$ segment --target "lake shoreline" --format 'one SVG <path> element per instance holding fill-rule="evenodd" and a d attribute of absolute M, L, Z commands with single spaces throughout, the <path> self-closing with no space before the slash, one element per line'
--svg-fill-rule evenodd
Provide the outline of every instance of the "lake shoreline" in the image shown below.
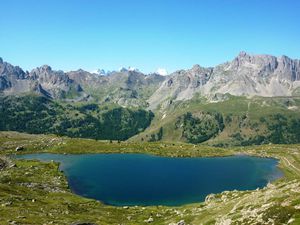
<path fill-rule="evenodd" d="M 269 145 L 245 147 L 237 147 L 230 149 L 224 149 L 205 146 L 198 146 L 166 143 L 167 148 L 163 143 L 140 144 L 124 143 L 119 144 L 89 140 L 62 138 L 58 139 L 50 135 L 26 135 L 20 134 L 14 139 L 15 133 L 8 135 L 4 132 L 7 137 L 0 139 L 2 148 L 1 155 L 7 155 L 49 152 L 63 154 L 69 149 L 71 153 L 109 153 L 119 152 L 134 153 L 147 153 L 155 155 L 163 155 L 169 157 L 209 157 L 242 154 L 259 157 L 279 159 L 278 167 L 283 171 L 284 176 L 261 189 L 249 191 L 230 191 L 217 194 L 206 201 L 194 204 L 189 204 L 178 207 L 151 206 L 147 207 L 118 207 L 106 205 L 98 201 L 78 196 L 70 192 L 65 176 L 59 169 L 59 164 L 55 162 L 51 163 L 43 163 L 36 161 L 27 162 L 20 160 L 12 160 L 17 166 L 0 171 L 0 179 L 4 179 L 0 185 L 1 204 L 9 205 L 13 199 L 13 207 L 1 207 L 3 216 L 0 221 L 5 224 L 7 220 L 14 220 L 20 223 L 30 224 L 33 220 L 35 224 L 42 224 L 53 220 L 57 224 L 70 224 L 76 221 L 87 221 L 97 224 L 117 224 L 122 221 L 126 223 L 144 224 L 149 218 L 153 218 L 155 224 L 165 224 L 176 223 L 182 220 L 189 224 L 212 223 L 237 216 L 245 223 L 254 222 L 253 218 L 246 216 L 254 213 L 256 217 L 265 216 L 279 222 L 279 219 L 290 218 L 294 213 L 294 206 L 298 207 L 297 199 L 300 199 L 300 194 L 294 190 L 300 190 L 300 145 Z M 25 146 L 21 153 L 14 150 L 19 146 Z M 279 210 L 280 214 L 271 214 L 275 208 Z M 222 215 L 221 218 L 212 217 L 211 215 Z M 26 214 L 22 211 L 26 203 Z M 266 207 L 265 202 L 271 203 Z M 98 151 L 100 147 L 102 152 Z M 23 214 L 25 217 L 20 218 Z"/>
<path fill-rule="evenodd" d="M 80 155 L 76 154 L 67 154 L 69 155 L 46 153 L 36 154 L 20 155 L 15 157 L 15 159 L 37 160 L 41 162 L 53 162 L 58 163 L 60 171 L 65 175 L 72 193 L 100 201 L 107 205 L 119 207 L 136 205 L 141 206 L 179 206 L 200 203 L 204 201 L 207 196 L 213 193 L 216 194 L 226 191 L 238 190 L 241 191 L 245 190 L 249 191 L 266 187 L 268 183 L 279 179 L 283 176 L 282 172 L 278 167 L 279 161 L 274 159 L 243 155 L 237 155 L 222 157 L 197 157 L 173 158 L 161 156 L 145 154 L 135 154 L 131 153 L 125 154 L 118 153 L 112 154 L 105 153 L 89 154 Z M 130 195 L 135 195 L 146 188 L 138 185 L 144 186 L 144 182 L 154 187 L 157 182 L 162 184 L 155 187 L 150 188 L 152 191 L 140 194 L 140 200 L 130 203 L 131 199 Z M 131 191 L 120 194 L 120 189 L 112 195 L 111 191 L 124 184 L 131 187 L 126 189 Z M 118 184 L 113 181 L 109 181 L 112 177 L 119 177 L 123 179 L 128 178 L 128 180 Z M 110 191 L 105 194 L 101 192 L 102 186 L 96 187 L 104 182 L 108 186 Z M 93 177 L 95 187 L 85 188 L 85 183 L 92 185 L 89 180 L 90 175 Z M 169 194 L 182 187 L 176 197 Z M 102 171 L 110 171 L 109 176 L 102 176 Z M 189 169 L 186 174 L 181 174 L 187 165 Z M 166 201 L 162 199 L 173 197 L 173 201 Z M 192 183 L 188 180 L 181 177 L 191 177 Z M 84 166 L 80 165 L 88 160 L 91 161 Z M 189 195 L 181 199 L 184 193 L 189 193 Z M 92 174 L 96 171 L 98 171 L 95 178 Z M 165 188 L 170 190 L 164 194 L 159 193 L 164 193 Z M 205 175 L 201 175 L 201 171 L 206 171 Z M 162 189 L 154 194 L 152 190 L 158 190 Z M 121 200 L 124 196 L 128 196 L 126 200 Z M 165 174 L 163 180 L 158 179 Z M 203 185 L 211 185 L 203 189 Z M 154 199 L 146 197 L 154 195 Z M 130 159 L 130 165 L 125 162 Z M 120 172 L 120 167 L 122 172 L 128 170 L 128 173 Z M 210 171 L 215 171 L 213 174 L 209 175 Z M 152 177 L 157 177 L 150 181 L 148 180 Z M 230 180 L 234 181 L 234 185 L 229 182 Z M 166 183 L 171 187 L 164 187 Z M 119 169 L 114 169 L 117 164 Z M 135 173 L 137 168 L 140 173 Z M 87 168 L 91 168 L 87 174 Z M 194 197 L 190 194 L 195 192 Z M 265 181 L 262 184 L 261 178 Z M 177 181 L 172 185 L 173 180 Z M 139 164 L 139 168 L 134 167 Z M 241 176 L 241 172 L 246 174 Z M 94 190 L 90 194 L 90 189 Z M 136 169 L 131 170 L 132 166 Z M 145 170 L 144 175 L 141 171 Z M 245 175 L 248 179 L 244 180 Z M 238 162 L 242 162 L 243 166 Z M 199 173 L 195 172 L 199 169 Z M 223 171 L 220 175 L 219 171 Z M 168 183 L 165 179 L 169 179 Z M 106 164 L 107 159 L 109 163 Z M 103 164 L 107 166 L 100 166 Z"/>

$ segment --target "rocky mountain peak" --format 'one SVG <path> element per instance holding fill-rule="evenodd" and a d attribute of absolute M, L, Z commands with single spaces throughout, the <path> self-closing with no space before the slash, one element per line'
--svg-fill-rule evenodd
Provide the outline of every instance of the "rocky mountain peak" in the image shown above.
<path fill-rule="evenodd" d="M 238 54 L 238 58 L 243 58 L 249 55 L 244 51 L 242 51 Z"/>
<path fill-rule="evenodd" d="M 284 55 L 283 54 L 280 58 L 280 60 L 283 64 L 284 67 L 289 67 L 293 64 L 293 60 L 290 58 Z"/>
<path fill-rule="evenodd" d="M 104 102 L 109 96 L 109 101 L 124 105 L 130 105 L 139 106 L 139 104 L 147 105 L 154 110 L 157 106 L 169 101 L 186 100 L 193 98 L 196 93 L 208 98 L 217 94 L 230 94 L 238 96 L 242 95 L 249 96 L 290 96 L 297 92 L 300 88 L 300 60 L 294 60 L 286 56 L 277 57 L 269 55 L 253 55 L 242 51 L 230 62 L 223 63 L 213 68 L 206 68 L 196 64 L 192 68 L 185 70 L 179 70 L 165 77 L 157 74 L 146 75 L 134 68 L 122 68 L 121 71 L 109 73 L 109 76 L 96 76 L 105 72 L 101 69 L 95 74 L 82 70 L 67 72 L 52 70 L 51 66 L 45 65 L 34 69 L 28 74 L 18 67 L 5 62 L 0 57 L 0 91 L 11 94 L 29 92 L 33 90 L 47 96 L 54 98 L 63 98 L 68 95 L 79 99 L 86 94 L 93 94 L 99 90 L 101 95 L 99 99 Z M 105 90 L 103 94 L 101 90 Z"/>
<path fill-rule="evenodd" d="M 41 69 L 39 70 L 48 72 L 52 71 L 52 69 L 49 65 L 44 65 L 39 68 Z"/>
<path fill-rule="evenodd" d="M 196 73 L 200 71 L 202 69 L 200 65 L 199 64 L 195 64 L 192 68 L 191 71 Z"/>
<path fill-rule="evenodd" d="M 243 51 L 239 53 L 239 54 L 231 63 L 231 68 L 237 70 L 259 70 L 263 73 L 266 71 L 273 72 L 277 69 L 278 65 L 278 58 L 270 55 L 263 55 L 265 54 L 259 55 L 251 55 Z"/>
<path fill-rule="evenodd" d="M 238 55 L 234 60 L 234 61 L 238 66 L 246 62 L 252 61 L 251 60 L 251 55 L 247 54 L 245 51 L 241 51 Z"/>

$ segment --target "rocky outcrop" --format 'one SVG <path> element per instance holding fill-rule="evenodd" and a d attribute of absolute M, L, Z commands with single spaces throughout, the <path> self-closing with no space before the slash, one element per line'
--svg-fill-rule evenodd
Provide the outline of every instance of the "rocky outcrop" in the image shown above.
<path fill-rule="evenodd" d="M 34 92 L 50 98 L 59 99 L 68 99 L 74 101 L 88 101 L 93 98 L 95 98 L 100 102 L 112 102 L 124 106 L 147 107 L 147 100 L 161 84 L 165 79 L 165 77 L 158 74 L 152 74 L 146 75 L 136 70 L 131 69 L 111 72 L 104 76 L 97 74 L 88 72 L 81 69 L 74 71 L 66 72 L 52 70 L 51 66 L 45 65 L 34 69 L 30 72 L 24 72 L 20 67 L 12 65 L 3 61 L 1 57 L 0 64 L 0 91 L 6 95 L 11 95 Z"/>
<path fill-rule="evenodd" d="M 43 94 L 47 96 L 51 96 L 53 98 L 68 98 L 68 94 L 72 98 L 74 98 L 81 95 L 83 91 L 83 90 L 79 84 L 74 81 L 75 80 L 70 79 L 68 75 L 62 71 L 53 71 L 51 67 L 47 65 L 44 65 L 44 66 L 36 68 L 29 73 L 29 77 L 33 79 L 31 80 L 36 80 L 38 84 L 34 90 Z"/>
<path fill-rule="evenodd" d="M 13 89 L 13 93 L 15 90 L 20 89 L 25 90 L 28 85 L 29 82 L 26 80 L 30 77 L 28 77 L 28 73 L 25 73 L 21 68 L 17 66 L 15 67 L 8 63 L 3 61 L 1 57 L 0 64 L 0 91 L 4 91 L 6 90 Z"/>
<path fill-rule="evenodd" d="M 83 91 L 79 84 L 77 84 L 71 79 L 62 71 L 53 71 L 50 66 L 45 65 L 32 70 L 31 72 L 24 72 L 20 67 L 12 65 L 0 59 L 0 91 L 6 94 L 14 94 L 35 92 L 51 98 L 63 98 L 68 97 L 68 94 L 72 92 L 76 96 L 81 95 Z"/>
<path fill-rule="evenodd" d="M 220 94 L 229 94 L 239 96 L 263 96 L 267 97 L 278 96 L 290 96 L 294 94 L 296 90 L 300 88 L 300 61 L 291 59 L 286 56 L 277 57 L 268 55 L 250 55 L 245 52 L 241 52 L 234 60 L 217 66 L 213 68 L 203 68 L 197 65 L 189 70 L 180 70 L 170 75 L 167 79 L 156 91 L 149 100 L 150 108 L 153 109 L 160 105 L 165 106 L 164 102 L 168 101 L 185 100 L 193 98 L 197 93 L 211 100 L 215 100 L 215 96 L 220 96 Z"/>
<path fill-rule="evenodd" d="M 237 57 L 230 62 L 224 63 L 212 68 L 206 68 L 196 65 L 190 69 L 177 71 L 167 76 L 162 76 L 158 74 L 152 74 L 146 75 L 135 69 L 123 69 L 119 71 L 110 72 L 104 76 L 96 73 L 90 73 L 81 69 L 69 72 L 57 71 L 46 65 L 34 69 L 30 72 L 24 72 L 20 67 L 4 62 L 0 57 L 0 92 L 6 94 L 16 94 L 30 92 L 35 92 L 41 94 L 50 98 L 88 101 L 93 98 L 101 102 L 109 102 L 118 104 L 124 106 L 147 107 L 150 109 L 155 109 L 159 106 L 166 107 L 174 101 L 185 100 L 191 99 L 197 95 L 204 97 L 212 101 L 218 101 L 223 98 L 222 95 L 229 94 L 239 96 L 288 96 L 300 94 L 300 61 L 291 59 L 286 56 L 277 57 L 269 55 L 250 55 L 245 52 L 241 52 Z"/>
<path fill-rule="evenodd" d="M 194 95 L 197 92 L 208 82 L 212 74 L 212 68 L 204 68 L 198 65 L 194 65 L 192 69 L 186 70 L 181 70 L 174 73 L 168 76 L 167 78 L 162 84 L 150 98 L 149 103 L 151 109 L 155 109 L 158 105 L 167 100 L 171 100 L 173 99 L 178 100 L 182 100 L 191 99 Z"/>
<path fill-rule="evenodd" d="M 81 70 L 69 72 L 67 73 L 69 77 L 82 86 L 84 90 L 92 91 L 89 93 L 96 96 L 100 102 L 110 102 L 118 104 L 124 106 L 147 107 L 147 100 L 161 84 L 165 79 L 165 77 L 157 74 L 152 74 L 146 75 L 142 73 L 137 70 L 131 70 L 123 69 L 120 71 L 115 71 L 105 75 L 106 76 L 100 76 L 97 74 L 91 73 Z"/>

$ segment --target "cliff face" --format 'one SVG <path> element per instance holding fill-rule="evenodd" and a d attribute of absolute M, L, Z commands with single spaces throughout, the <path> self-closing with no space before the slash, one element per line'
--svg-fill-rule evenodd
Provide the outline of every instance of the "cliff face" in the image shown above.
<path fill-rule="evenodd" d="M 196 65 L 192 68 L 187 70 L 179 70 L 167 76 L 163 76 L 156 74 L 152 74 L 146 75 L 136 70 L 128 70 L 124 69 L 118 72 L 111 72 L 104 76 L 92 73 L 82 70 L 67 72 L 53 70 L 47 65 L 34 69 L 30 72 L 24 72 L 20 67 L 11 65 L 0 58 L 0 92 L 12 95 L 20 93 L 32 92 L 36 92 L 49 97 L 58 99 L 87 100 L 91 98 L 95 98 L 101 102 L 111 102 L 126 106 L 140 106 L 155 109 L 160 105 L 168 104 L 171 101 L 191 99 L 197 94 L 213 100 L 218 96 L 227 93 L 238 96 L 289 96 L 294 95 L 300 92 L 300 61 L 291 59 L 286 56 L 277 57 L 268 55 L 250 55 L 242 51 L 236 58 L 229 62 L 210 68 L 206 68 Z"/>
<path fill-rule="evenodd" d="M 276 57 L 268 55 L 250 55 L 242 51 L 233 61 L 222 64 L 212 68 L 203 68 L 197 65 L 191 69 L 178 71 L 170 75 L 168 78 L 152 96 L 149 101 L 153 109 L 157 106 L 167 100 L 186 100 L 190 99 L 197 93 L 212 100 L 217 94 L 225 94 L 227 93 L 238 96 L 264 96 L 268 97 L 277 96 L 288 96 L 293 95 L 300 86 L 300 61 L 291 59 L 285 56 L 280 57 Z"/>
<path fill-rule="evenodd" d="M 12 65 L 0 59 L 0 91 L 6 94 L 12 95 L 17 94 L 31 92 L 35 92 L 46 96 L 52 98 L 63 98 L 72 92 L 76 94 L 72 97 L 82 95 L 82 88 L 71 79 L 62 71 L 53 71 L 50 66 L 45 65 L 32 70 L 31 72 L 24 72 L 20 67 Z"/>

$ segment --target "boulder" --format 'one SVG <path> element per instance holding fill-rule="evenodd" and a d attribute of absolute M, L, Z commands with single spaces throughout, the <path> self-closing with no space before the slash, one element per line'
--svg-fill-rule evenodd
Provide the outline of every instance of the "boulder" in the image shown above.
<path fill-rule="evenodd" d="M 147 223 L 152 223 L 154 220 L 151 216 L 146 220 L 143 221 Z"/>
<path fill-rule="evenodd" d="M 19 146 L 18 147 L 17 146 L 15 150 L 17 151 L 21 151 L 25 149 L 24 148 L 23 146 Z"/>

